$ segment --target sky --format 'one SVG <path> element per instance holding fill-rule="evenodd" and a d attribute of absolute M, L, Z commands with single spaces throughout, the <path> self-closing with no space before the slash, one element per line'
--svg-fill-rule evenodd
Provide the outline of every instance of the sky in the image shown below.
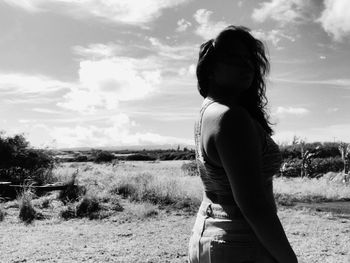
<path fill-rule="evenodd" d="M 92 0 L 68 1 L 64 0 L 0 0 L 0 129 L 8 135 L 23 133 L 33 147 L 93 147 L 166 144 L 194 144 L 193 127 L 203 100 L 198 91 L 195 72 L 200 44 L 215 36 L 227 25 L 242 25 L 250 28 L 253 35 L 264 42 L 272 69 L 266 79 L 267 110 L 275 132 L 272 138 L 279 143 L 290 143 L 295 135 L 307 142 L 340 141 L 350 142 L 350 15 L 350 0 L 271 0 L 265 1 L 249 0 L 243 1 L 223 0 L 219 2 L 206 0 Z"/>

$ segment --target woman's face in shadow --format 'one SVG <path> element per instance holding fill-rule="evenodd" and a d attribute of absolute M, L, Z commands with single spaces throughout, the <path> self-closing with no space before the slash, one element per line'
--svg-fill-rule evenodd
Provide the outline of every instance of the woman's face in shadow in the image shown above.
<path fill-rule="evenodd" d="M 254 68 L 253 58 L 247 48 L 242 44 L 237 44 L 230 46 L 230 50 L 219 53 L 216 58 L 216 62 L 214 65 L 214 70 L 212 76 L 213 80 L 217 87 L 215 88 L 219 88 L 221 93 L 228 94 L 238 94 L 245 90 L 249 88 L 253 82 L 255 69 Z"/>

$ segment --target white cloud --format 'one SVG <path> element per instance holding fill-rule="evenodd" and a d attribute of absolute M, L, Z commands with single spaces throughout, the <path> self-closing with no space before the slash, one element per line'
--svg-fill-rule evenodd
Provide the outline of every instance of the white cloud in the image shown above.
<path fill-rule="evenodd" d="M 36 107 L 31 110 L 42 113 L 53 114 L 63 114 L 62 111 L 60 111 L 44 108 Z"/>
<path fill-rule="evenodd" d="M 105 44 L 99 43 L 93 43 L 91 44 L 90 44 L 86 47 L 77 45 L 72 47 L 72 49 L 73 53 L 83 57 L 88 57 L 92 59 L 96 59 L 112 57 L 114 55 L 122 52 L 123 50 L 122 46 L 114 43 L 109 43 Z"/>
<path fill-rule="evenodd" d="M 163 89 L 170 89 L 169 84 L 172 80 L 170 76 L 176 77 L 177 87 L 182 86 L 185 80 L 192 81 L 195 68 L 191 63 L 198 49 L 194 44 L 170 45 L 165 44 L 153 37 L 146 37 L 150 44 L 142 47 L 154 54 L 141 58 L 136 58 L 117 55 L 124 51 L 119 43 L 94 43 L 87 46 L 72 46 L 73 53 L 82 56 L 79 65 L 78 80 L 71 82 L 58 81 L 42 75 L 8 74 L 0 74 L 0 91 L 3 96 L 2 101 L 8 103 L 35 103 L 36 111 L 42 111 L 39 102 L 52 104 L 67 109 L 90 115 L 95 113 L 100 109 L 106 109 L 110 110 L 117 109 L 120 101 L 129 101 L 142 99 L 158 92 L 167 92 Z M 179 69 L 186 67 L 184 78 L 178 79 Z M 167 80 L 162 91 L 159 91 L 164 74 L 167 74 Z"/>
<path fill-rule="evenodd" d="M 299 107 L 288 107 L 278 106 L 275 112 L 275 114 L 280 115 L 288 114 L 295 115 L 300 115 L 298 116 L 304 115 L 310 112 L 309 111 L 309 110 L 305 108 Z"/>
<path fill-rule="evenodd" d="M 325 0 L 324 5 L 325 3 L 325 8 L 320 17 L 315 21 L 320 23 L 324 29 L 328 34 L 332 35 L 333 39 L 337 41 L 341 41 L 344 37 L 349 35 L 350 31 L 350 1 L 346 0 Z"/>
<path fill-rule="evenodd" d="M 66 101 L 57 103 L 56 105 L 84 113 L 95 113 L 98 107 L 109 109 L 117 109 L 119 101 L 137 100 L 147 96 L 157 89 L 157 85 L 161 82 L 161 72 L 157 63 L 148 58 L 144 59 L 137 59 L 125 57 L 114 57 L 107 59 L 103 59 L 95 61 L 91 60 L 84 60 L 80 62 L 79 79 L 79 83 L 75 86 L 71 88 L 70 92 L 64 95 Z"/>
<path fill-rule="evenodd" d="M 180 45 L 168 45 L 161 43 L 159 39 L 152 37 L 147 37 L 148 41 L 151 43 L 152 47 L 157 53 L 160 59 L 163 59 L 164 57 L 169 58 L 175 60 L 192 60 L 194 57 L 197 51 L 197 46 L 195 45 L 184 44 Z"/>
<path fill-rule="evenodd" d="M 332 36 L 335 41 L 342 41 L 343 38 L 349 36 L 350 30 L 350 18 L 349 14 L 350 6 L 350 1 L 346 0 L 326 0 L 322 1 L 314 0 L 269 0 L 271 1 L 261 3 L 259 7 L 254 9 L 252 15 L 253 20 L 259 22 L 263 22 L 269 19 L 277 21 L 282 27 L 288 24 L 302 24 L 308 22 L 313 22 L 320 23 L 323 28 L 328 34 Z"/>
<path fill-rule="evenodd" d="M 162 135 L 154 132 L 140 130 L 139 125 L 125 113 L 118 113 L 108 117 L 96 118 L 97 123 L 91 124 L 95 119 L 87 116 L 77 117 L 75 123 L 73 119 L 69 119 L 67 123 L 61 123 L 66 126 L 57 126 L 57 121 L 49 125 L 41 122 L 35 119 L 19 119 L 15 128 L 7 128 L 5 132 L 9 135 L 24 133 L 26 139 L 30 142 L 31 146 L 40 147 L 48 147 L 52 148 L 59 147 L 84 147 L 115 146 L 143 145 L 154 144 L 194 144 L 193 139 L 188 139 L 171 136 Z M 188 115 L 180 116 L 174 116 L 171 113 L 167 114 L 165 112 L 156 117 L 168 121 L 172 117 L 176 120 L 189 119 Z M 1 121 L 6 125 L 6 120 Z M 149 114 L 155 114 L 151 112 Z M 137 129 L 139 131 L 133 131 Z M 86 117 L 90 119 L 89 121 Z"/>
<path fill-rule="evenodd" d="M 195 20 L 199 23 L 199 26 L 196 28 L 195 33 L 205 39 L 208 39 L 215 38 L 219 32 L 223 30 L 225 27 L 229 25 L 227 22 L 223 21 L 211 21 L 211 18 L 210 18 L 213 13 L 214 12 L 204 9 L 198 9 L 193 16 L 194 16 Z"/>
<path fill-rule="evenodd" d="M 289 23 L 294 23 L 298 24 L 314 20 L 314 15 L 313 13 L 317 6 L 317 2 L 312 0 L 272 0 L 269 2 L 264 2 L 260 4 L 260 7 L 254 9 L 252 15 L 253 19 L 258 22 L 263 22 L 268 19 L 272 19 L 279 22 L 283 26 Z"/>
<path fill-rule="evenodd" d="M 30 123 L 31 121 L 32 120 L 24 119 L 19 119 L 18 122 L 21 123 Z"/>
<path fill-rule="evenodd" d="M 59 0 L 25 0 L 21 1 L 13 0 L 3 0 L 9 4 L 21 8 L 29 12 L 44 12 L 48 11 L 71 16 L 78 19 L 85 18 L 90 18 L 92 17 L 104 19 L 104 20 L 119 23 L 124 23 L 141 26 L 145 23 L 151 22 L 160 16 L 163 9 L 174 7 L 185 3 L 192 0 L 141 0 L 143 1 L 135 0 L 105 0 L 101 1 L 95 0 L 81 0 L 77 1 Z"/>
<path fill-rule="evenodd" d="M 44 124 L 23 124 L 26 128 L 27 138 L 33 146 L 45 144 L 51 147 L 83 147 L 122 146 L 135 145 L 158 144 L 163 144 L 168 143 L 175 144 L 180 143 L 193 144 L 193 140 L 192 140 L 170 136 L 163 136 L 159 134 L 151 132 L 132 132 L 132 127 L 137 126 L 135 122 L 129 118 L 129 116 L 123 113 L 120 113 L 108 119 L 109 126 L 101 128 L 99 125 L 77 125 L 69 127 L 67 126 L 48 126 Z M 41 140 L 44 136 L 45 141 Z"/>
<path fill-rule="evenodd" d="M 157 59 L 160 63 L 166 59 L 177 60 L 181 61 L 184 60 L 193 60 L 193 57 L 195 57 L 197 50 L 197 46 L 194 44 L 183 43 L 179 44 L 171 44 L 173 45 L 166 44 L 157 38 L 148 36 L 142 37 L 148 42 L 140 44 L 131 44 L 127 46 L 125 44 L 121 43 L 110 42 L 105 44 L 101 43 L 94 43 L 84 46 L 76 45 L 71 48 L 73 53 L 86 58 L 95 60 L 105 58 L 109 58 L 117 56 L 134 57 L 140 57 L 140 55 L 144 56 L 145 54 L 157 56 Z"/>
<path fill-rule="evenodd" d="M 283 47 L 279 46 L 279 42 L 280 42 L 282 38 L 287 39 L 292 42 L 295 42 L 296 39 L 297 38 L 286 34 L 279 29 L 273 29 L 268 31 L 264 31 L 260 29 L 257 30 L 252 30 L 251 32 L 254 37 L 260 39 L 260 40 L 271 41 L 274 46 L 278 49 L 283 49 Z"/>
<path fill-rule="evenodd" d="M 177 22 L 177 26 L 176 31 L 178 32 L 182 32 L 188 30 L 186 29 L 192 25 L 191 22 L 188 21 L 182 18 L 183 19 L 178 20 Z"/>
<path fill-rule="evenodd" d="M 62 90 L 66 90 L 70 88 L 72 84 L 65 82 L 59 81 L 40 74 L 35 75 L 31 75 L 19 73 L 0 73 L 0 92 L 3 94 L 27 94 L 28 96 L 33 95 L 38 95 L 42 96 L 46 94 L 53 93 Z"/>
<path fill-rule="evenodd" d="M 350 79 L 314 79 L 316 80 L 310 79 L 299 79 L 293 78 L 287 79 L 289 78 L 284 78 L 268 77 L 268 79 L 272 81 L 283 82 L 295 83 L 308 84 L 313 84 L 330 85 L 334 87 L 349 89 L 350 85 Z"/>
<path fill-rule="evenodd" d="M 187 67 L 183 67 L 179 69 L 179 75 L 182 76 L 194 76 L 195 74 L 196 69 L 196 65 L 194 64 L 192 64 Z"/>
<path fill-rule="evenodd" d="M 335 112 L 339 110 L 339 108 L 335 107 L 329 107 L 331 108 L 327 108 L 326 112 L 329 113 Z"/>

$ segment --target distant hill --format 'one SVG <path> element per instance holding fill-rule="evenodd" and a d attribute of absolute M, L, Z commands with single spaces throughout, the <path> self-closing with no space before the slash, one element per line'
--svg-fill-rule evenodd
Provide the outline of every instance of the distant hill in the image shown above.
<path fill-rule="evenodd" d="M 65 151 L 69 150 L 72 151 L 89 151 L 92 149 L 99 149 L 109 151 L 129 150 L 136 151 L 142 151 L 143 149 L 148 150 L 162 150 L 175 149 L 175 150 L 180 146 L 181 151 L 185 147 L 190 150 L 194 150 L 194 145 L 178 144 L 164 144 L 160 145 L 141 145 L 121 146 L 114 146 L 94 147 L 74 147 L 68 148 L 70 147 L 60 148 L 56 150 Z"/>

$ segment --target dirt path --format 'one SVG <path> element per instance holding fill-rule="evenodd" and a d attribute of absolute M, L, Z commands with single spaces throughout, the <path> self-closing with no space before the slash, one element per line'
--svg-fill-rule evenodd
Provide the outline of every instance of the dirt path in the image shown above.
<path fill-rule="evenodd" d="M 185 263 L 187 256 L 187 246 L 190 231 L 194 223 L 195 215 L 182 212 L 159 210 L 159 214 L 151 217 L 139 218 L 128 212 L 119 212 L 109 218 L 100 220 L 78 219 L 63 221 L 56 218 L 46 220 L 36 221 L 31 225 L 27 226 L 17 220 L 18 209 L 8 208 L 9 215 L 0 225 L 0 246 L 1 262 L 129 262 L 163 262 Z M 341 263 L 350 262 L 350 219 L 345 214 L 337 215 L 327 212 L 319 212 L 301 207 L 297 209 L 279 207 L 278 214 L 285 229 L 288 237 L 298 257 L 308 263 L 325 262 L 334 262 Z M 127 211 L 138 209 L 138 204 L 124 202 Z"/>

